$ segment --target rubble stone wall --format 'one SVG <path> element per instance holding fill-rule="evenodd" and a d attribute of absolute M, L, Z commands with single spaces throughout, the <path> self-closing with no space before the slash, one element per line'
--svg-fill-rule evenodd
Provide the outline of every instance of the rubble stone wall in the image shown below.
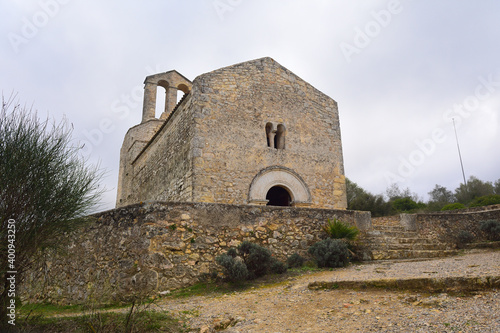
<path fill-rule="evenodd" d="M 94 215 L 95 221 L 77 233 L 68 235 L 69 243 L 64 250 L 48 256 L 41 267 L 29 274 L 22 288 L 22 295 L 31 301 L 46 301 L 65 304 L 89 302 L 92 298 L 101 302 L 114 302 L 127 299 L 135 295 L 148 296 L 195 283 L 204 275 L 217 270 L 215 257 L 246 240 L 259 244 L 269 249 L 278 259 L 283 260 L 295 252 L 307 256 L 308 247 L 326 236 L 321 228 L 327 220 L 335 217 L 352 225 L 359 223 L 359 228 L 370 228 L 370 213 L 344 210 L 336 210 L 199 203 L 187 203 L 171 202 L 166 203 L 138 204 L 108 211 Z"/>

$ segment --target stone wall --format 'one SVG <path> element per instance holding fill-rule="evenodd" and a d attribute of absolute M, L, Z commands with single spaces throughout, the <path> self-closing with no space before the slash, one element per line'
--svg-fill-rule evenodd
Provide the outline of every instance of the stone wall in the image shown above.
<path fill-rule="evenodd" d="M 26 282 L 22 285 L 22 294 L 31 301 L 48 301 L 66 304 L 87 302 L 94 299 L 104 302 L 125 300 L 135 294 L 150 295 L 195 283 L 203 275 L 217 270 L 214 257 L 245 240 L 251 241 L 266 247 L 280 260 L 284 260 L 294 252 L 307 256 L 309 246 L 326 236 L 320 227 L 328 220 L 336 217 L 349 224 L 356 225 L 362 229 L 370 229 L 370 212 L 302 208 L 268 207 L 199 203 L 180 203 L 176 202 L 134 205 L 108 211 L 94 215 L 95 221 L 77 234 L 68 235 L 69 245 L 61 252 L 49 255 L 41 267 L 29 274 Z"/>
<path fill-rule="evenodd" d="M 373 226 L 396 226 L 400 225 L 400 216 L 398 215 L 394 215 L 394 216 L 374 217 L 372 217 L 372 222 Z"/>
<path fill-rule="evenodd" d="M 292 170 L 302 178 L 310 191 L 311 197 L 310 207 L 319 208 L 338 209 L 346 208 L 345 185 L 340 128 L 337 104 L 334 100 L 313 87 L 270 58 L 264 58 L 220 69 L 200 76 L 194 80 L 192 93 L 197 99 L 199 116 L 196 117 L 197 135 L 203 143 L 194 162 L 195 174 L 195 189 L 193 201 L 241 204 L 248 204 L 249 187 L 256 175 L 267 167 L 280 166 Z M 276 128 L 280 123 L 285 127 L 284 142 L 284 149 L 276 149 L 267 145 L 266 124 L 271 124 Z"/>
<path fill-rule="evenodd" d="M 445 243 L 455 243 L 458 235 L 460 231 L 466 231 L 474 235 L 476 241 L 482 241 L 486 240 L 486 236 L 479 228 L 481 221 L 490 220 L 495 220 L 500 221 L 500 205 L 493 205 L 495 206 L 477 207 L 482 209 L 475 208 L 470 210 L 457 210 L 449 212 L 445 212 L 421 214 L 416 214 L 416 223 L 417 231 L 424 237 L 435 239 Z"/>
<path fill-rule="evenodd" d="M 192 145 L 195 131 L 193 113 L 189 111 L 192 106 L 191 100 L 188 95 L 181 105 L 182 112 L 173 112 L 159 131 L 147 146 L 132 164 L 133 172 L 131 197 L 128 203 L 135 203 L 153 199 L 160 201 L 192 201 L 193 183 L 193 152 Z"/>
<path fill-rule="evenodd" d="M 431 213 L 415 214 L 404 214 L 391 216 L 371 218 L 373 227 L 382 226 L 403 226 L 405 230 L 418 232 L 421 237 L 433 239 L 442 243 L 455 244 L 460 231 L 468 231 L 474 236 L 476 241 L 482 241 L 486 240 L 486 236 L 479 228 L 482 221 L 489 220 L 495 220 L 500 221 L 500 205 L 492 205 L 488 206 L 478 207 L 456 210 Z"/>

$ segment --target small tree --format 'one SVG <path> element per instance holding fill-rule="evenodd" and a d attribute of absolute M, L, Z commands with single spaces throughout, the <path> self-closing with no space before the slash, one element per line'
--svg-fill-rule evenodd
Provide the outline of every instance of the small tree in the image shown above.
<path fill-rule="evenodd" d="M 40 249 L 53 248 L 60 244 L 63 234 L 80 226 L 87 219 L 83 218 L 97 203 L 103 191 L 98 185 L 103 173 L 96 167 L 88 168 L 78 154 L 80 148 L 71 141 L 71 132 L 66 123 L 52 124 L 48 121 L 40 122 L 35 114 L 10 99 L 8 101 L 2 100 L 2 109 L 0 115 L 0 272 L 1 279 L 0 310 L 1 323 L 5 322 L 7 298 L 8 294 L 7 271 L 16 271 L 16 286 L 21 282 L 23 275 L 37 260 Z M 15 259 L 8 261 L 7 250 L 15 252 Z M 15 238 L 11 231 L 15 228 Z"/>

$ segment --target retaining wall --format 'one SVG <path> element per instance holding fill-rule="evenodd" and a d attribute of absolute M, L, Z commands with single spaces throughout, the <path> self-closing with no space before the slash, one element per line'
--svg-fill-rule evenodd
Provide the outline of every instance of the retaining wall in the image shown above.
<path fill-rule="evenodd" d="M 369 230 L 371 226 L 370 212 L 336 210 L 199 203 L 155 203 L 123 207 L 94 215 L 95 221 L 77 233 L 68 235 L 69 243 L 61 253 L 48 255 L 42 266 L 29 274 L 21 289 L 23 296 L 31 301 L 46 301 L 65 304 L 88 302 L 90 298 L 105 302 L 125 300 L 137 294 L 148 295 L 194 284 L 202 276 L 216 270 L 215 257 L 245 240 L 252 241 L 268 248 L 278 259 L 283 260 L 295 252 L 306 255 L 308 247 L 326 236 L 321 228 L 327 220 L 336 217 L 363 230 Z"/>

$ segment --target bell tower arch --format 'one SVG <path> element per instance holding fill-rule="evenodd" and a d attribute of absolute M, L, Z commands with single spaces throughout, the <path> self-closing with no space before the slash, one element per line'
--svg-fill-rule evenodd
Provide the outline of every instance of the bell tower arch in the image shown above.
<path fill-rule="evenodd" d="M 192 83 L 186 78 L 175 70 L 174 70 L 163 73 L 156 74 L 149 76 L 147 76 L 144 82 L 144 91 L 143 114 L 141 124 L 149 120 L 156 119 L 155 115 L 156 105 L 156 96 L 158 87 L 163 87 L 166 93 L 165 100 L 165 109 L 160 116 L 160 120 L 166 120 L 177 104 L 177 93 L 179 90 L 186 94 L 189 93 L 192 87 Z"/>

